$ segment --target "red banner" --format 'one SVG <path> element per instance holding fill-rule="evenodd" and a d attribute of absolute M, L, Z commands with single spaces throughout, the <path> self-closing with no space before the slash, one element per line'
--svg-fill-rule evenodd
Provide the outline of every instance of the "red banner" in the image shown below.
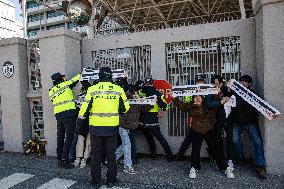
<path fill-rule="evenodd" d="M 160 91 L 164 96 L 164 98 L 168 104 L 170 104 L 173 98 L 171 94 L 172 86 L 168 81 L 164 80 L 154 80 L 154 87 Z"/>

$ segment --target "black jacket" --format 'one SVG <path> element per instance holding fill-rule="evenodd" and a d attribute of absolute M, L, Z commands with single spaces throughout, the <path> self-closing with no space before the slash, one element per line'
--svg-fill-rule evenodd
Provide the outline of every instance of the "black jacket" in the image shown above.
<path fill-rule="evenodd" d="M 252 106 L 235 93 L 234 94 L 236 97 L 236 107 L 232 108 L 232 111 L 230 115 L 229 116 L 229 120 L 239 125 L 256 124 L 258 123 L 258 111 Z M 254 91 L 250 89 L 253 93 Z"/>
<path fill-rule="evenodd" d="M 148 126 L 158 126 L 159 124 L 158 116 L 158 112 L 152 112 L 146 111 L 148 112 L 143 112 L 142 111 L 139 122 L 141 126 L 142 125 L 147 127 Z M 162 96 L 160 92 L 156 91 L 155 91 L 151 93 L 146 93 L 145 92 L 146 96 L 151 96 L 156 95 L 157 97 L 157 104 L 161 110 L 166 110 L 167 104 L 162 100 Z"/>

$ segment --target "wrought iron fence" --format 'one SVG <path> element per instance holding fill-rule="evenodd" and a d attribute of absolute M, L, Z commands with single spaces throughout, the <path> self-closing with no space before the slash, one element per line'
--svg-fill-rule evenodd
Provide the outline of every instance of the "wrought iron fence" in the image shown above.
<path fill-rule="evenodd" d="M 103 66 L 108 66 L 112 68 L 113 69 L 123 69 L 129 72 L 129 82 L 132 83 L 136 82 L 138 80 L 143 80 L 147 77 L 151 77 L 151 46 L 147 45 L 143 46 L 127 47 L 123 48 L 111 49 L 95 51 L 93 53 L 93 66 L 97 69 Z"/>
<path fill-rule="evenodd" d="M 35 90 L 42 88 L 41 81 L 40 62 L 40 52 L 38 40 L 29 40 L 27 43 L 27 54 L 28 58 L 29 74 L 29 79 L 30 89 Z"/>
<path fill-rule="evenodd" d="M 179 85 L 194 84 L 195 76 L 201 73 L 205 75 L 207 83 L 211 83 L 212 76 L 216 74 L 223 76 L 226 81 L 232 78 L 239 78 L 240 74 L 240 36 L 232 36 L 232 37 L 228 37 L 198 40 L 175 42 L 166 44 L 166 54 L 167 80 L 174 85 Z M 169 134 L 171 136 L 185 136 L 187 131 L 189 118 L 187 113 L 180 112 L 173 106 L 170 107 L 168 120 Z"/>
<path fill-rule="evenodd" d="M 43 113 L 43 107 L 42 100 L 30 100 L 31 112 L 32 127 L 33 135 L 35 130 L 40 130 L 41 136 L 42 138 L 44 135 L 44 130 Z"/>

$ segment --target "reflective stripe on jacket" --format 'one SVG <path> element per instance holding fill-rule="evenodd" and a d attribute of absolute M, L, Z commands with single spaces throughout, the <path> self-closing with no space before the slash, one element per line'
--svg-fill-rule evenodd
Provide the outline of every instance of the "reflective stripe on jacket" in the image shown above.
<path fill-rule="evenodd" d="M 52 89 L 49 90 L 49 97 L 51 101 L 54 108 L 54 113 L 55 115 L 62 112 L 69 110 L 76 110 L 73 93 L 69 86 L 70 85 L 80 80 L 80 73 L 73 78 L 70 80 L 62 82 L 57 85 L 53 86 Z"/>
<path fill-rule="evenodd" d="M 127 112 L 130 106 L 124 91 L 121 87 L 110 82 L 100 82 L 93 86 L 89 87 L 85 98 L 82 104 L 79 114 L 79 118 L 84 119 L 86 114 L 89 112 L 89 122 L 90 126 L 99 127 L 115 127 L 119 125 L 119 115 L 120 99 L 122 99 L 123 106 L 125 107 L 125 112 Z"/>

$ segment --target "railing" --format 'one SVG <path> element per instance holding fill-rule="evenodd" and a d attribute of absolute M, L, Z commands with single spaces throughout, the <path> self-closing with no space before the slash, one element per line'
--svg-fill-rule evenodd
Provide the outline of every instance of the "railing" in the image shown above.
<path fill-rule="evenodd" d="M 102 50 L 96 51 L 93 52 L 93 62 L 94 68 L 98 68 L 104 66 L 108 66 L 112 68 L 113 69 L 123 69 L 129 72 L 129 82 L 133 83 L 137 81 L 142 79 L 143 80 L 147 77 L 151 77 L 151 46 L 149 45 L 145 45 L 143 46 L 139 46 L 122 48 Z"/>
<path fill-rule="evenodd" d="M 166 44 L 166 57 L 167 79 L 173 85 L 179 85 L 194 84 L 196 74 L 203 73 L 206 77 L 206 82 L 211 83 L 212 76 L 216 74 L 221 75 L 226 80 L 233 78 L 239 78 L 240 74 L 240 37 L 238 36 L 208 39 L 176 42 Z M 168 119 L 168 130 L 170 136 L 185 136 L 187 131 L 189 118 L 187 113 L 180 112 L 173 106 L 170 107 Z"/>

